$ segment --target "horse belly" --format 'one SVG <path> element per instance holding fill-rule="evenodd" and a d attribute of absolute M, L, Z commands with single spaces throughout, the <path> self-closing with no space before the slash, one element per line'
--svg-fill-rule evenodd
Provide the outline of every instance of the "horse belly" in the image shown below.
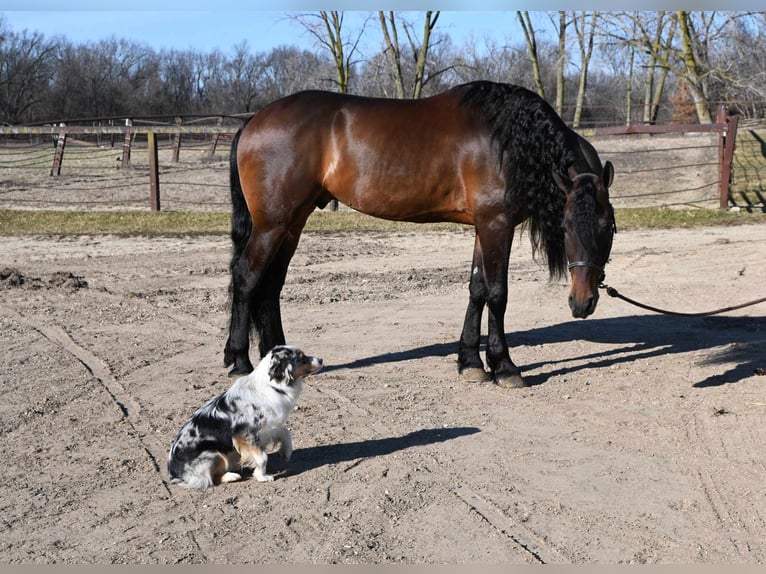
<path fill-rule="evenodd" d="M 420 222 L 435 221 L 454 221 L 462 223 L 472 223 L 471 210 L 464 183 L 454 162 L 438 161 L 435 156 L 425 157 L 409 162 L 382 154 L 365 157 L 352 153 L 347 155 L 339 154 L 328 161 L 322 185 L 338 200 L 353 209 L 371 216 L 385 219 Z"/>
<path fill-rule="evenodd" d="M 428 184 L 414 185 L 410 179 L 391 178 L 380 180 L 362 177 L 352 185 L 331 189 L 331 193 L 343 203 L 353 209 L 377 218 L 407 221 L 457 221 L 469 223 L 469 210 L 462 193 L 457 191 L 452 186 L 426 185 Z"/>

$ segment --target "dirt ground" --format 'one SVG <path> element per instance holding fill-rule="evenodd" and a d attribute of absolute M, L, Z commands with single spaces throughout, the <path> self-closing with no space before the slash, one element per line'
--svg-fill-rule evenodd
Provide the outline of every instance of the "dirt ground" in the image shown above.
<path fill-rule="evenodd" d="M 531 386 L 520 390 L 463 382 L 456 373 L 456 343 L 465 309 L 472 234 L 415 231 L 392 234 L 305 235 L 292 265 L 283 296 L 283 315 L 289 342 L 325 359 L 326 369 L 310 378 L 290 422 L 296 451 L 286 470 L 272 484 L 247 481 L 197 493 L 167 484 L 166 452 L 181 425 L 199 405 L 231 384 L 221 361 L 227 321 L 228 238 L 0 237 L 0 331 L 1 433 L 4 454 L 0 485 L 0 562 L 168 563 L 219 562 L 296 563 L 764 563 L 766 554 L 766 306 L 760 305 L 715 318 L 675 318 L 649 313 L 603 295 L 595 315 L 583 321 L 570 318 L 566 282 L 549 282 L 543 266 L 532 260 L 527 237 L 519 236 L 513 250 L 507 330 L 513 356 Z M 662 307 L 690 311 L 708 310 L 764 296 L 766 225 L 623 233 L 617 234 L 606 281 L 627 295 Z"/>

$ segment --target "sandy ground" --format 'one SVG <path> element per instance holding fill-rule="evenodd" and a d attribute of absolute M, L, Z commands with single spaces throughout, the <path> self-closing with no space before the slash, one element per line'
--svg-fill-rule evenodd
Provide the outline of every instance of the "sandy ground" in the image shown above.
<path fill-rule="evenodd" d="M 763 563 L 766 559 L 766 320 L 763 304 L 716 318 L 692 319 L 657 316 L 603 295 L 595 317 L 573 321 L 566 306 L 567 284 L 549 282 L 542 266 L 533 262 L 525 236 L 513 248 L 507 328 L 513 356 L 531 386 L 514 390 L 464 382 L 456 374 L 456 344 L 466 303 L 472 234 L 415 231 L 395 234 L 305 235 L 294 261 L 282 299 L 288 341 L 324 358 L 327 368 L 311 378 L 289 423 L 297 451 L 275 483 L 247 481 L 196 493 L 168 485 L 165 463 L 168 447 L 183 422 L 202 403 L 231 384 L 221 361 L 227 321 L 228 238 L 0 237 L 0 319 L 0 428 L 5 460 L 0 476 L 0 562 L 192 563 L 197 562 L 329 563 L 334 562 L 653 563 Z M 618 233 L 606 281 L 631 297 L 676 310 L 700 311 L 764 296 L 766 225 Z"/>

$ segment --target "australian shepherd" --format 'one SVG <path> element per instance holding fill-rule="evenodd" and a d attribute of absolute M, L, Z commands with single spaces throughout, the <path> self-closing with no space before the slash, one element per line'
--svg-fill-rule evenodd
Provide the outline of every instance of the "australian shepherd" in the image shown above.
<path fill-rule="evenodd" d="M 259 481 L 273 481 L 275 476 L 266 473 L 267 449 L 279 445 L 279 452 L 287 462 L 293 451 L 291 435 L 285 424 L 302 389 L 304 377 L 321 370 L 322 359 L 306 355 L 294 346 L 277 346 L 268 353 L 251 373 L 238 379 L 229 389 L 213 398 L 198 410 L 182 427 L 172 445 L 168 458 L 168 474 L 171 482 L 186 488 L 200 489 L 223 483 L 242 480 L 242 469 L 251 469 L 255 479 Z"/>

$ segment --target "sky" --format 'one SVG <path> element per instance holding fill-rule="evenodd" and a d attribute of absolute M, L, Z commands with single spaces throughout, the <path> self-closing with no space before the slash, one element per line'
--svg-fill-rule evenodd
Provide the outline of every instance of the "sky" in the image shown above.
<path fill-rule="evenodd" d="M 318 9 L 347 9 L 345 25 L 350 30 L 359 29 L 364 18 L 376 9 L 442 9 L 436 30 L 450 35 L 454 46 L 459 47 L 472 39 L 480 48 L 486 38 L 502 43 L 523 44 L 523 39 L 515 17 L 515 9 L 620 9 L 622 0 L 589 0 L 588 6 L 573 6 L 571 1 L 562 6 L 561 0 L 442 0 L 435 1 L 436 6 L 421 6 L 423 0 L 380 0 L 374 5 L 369 1 L 333 0 L 334 5 L 309 0 L 133 0 L 118 2 L 114 0 L 69 0 L 65 2 L 48 0 L 0 0 L 0 14 L 14 31 L 41 32 L 46 38 L 62 35 L 77 44 L 113 37 L 147 44 L 156 49 L 194 49 L 206 53 L 217 48 L 226 53 L 246 39 L 252 52 L 268 51 L 280 45 L 293 45 L 312 50 L 317 48 L 315 39 L 289 16 Z M 672 0 L 678 4 L 672 7 L 658 0 L 633 0 L 627 10 L 685 8 L 689 0 Z M 369 24 L 363 51 L 377 51 L 380 47 L 379 24 L 374 18 Z M 725 9 L 757 9 L 763 0 L 730 0 Z M 691 7 L 711 10 L 719 0 L 695 1 Z M 419 25 L 424 17 L 413 12 L 406 13 L 413 24 Z M 218 7 L 215 11 L 209 9 L 213 3 Z"/>
<path fill-rule="evenodd" d="M 127 39 L 147 44 L 156 49 L 170 48 L 181 49 L 193 48 L 206 53 L 217 48 L 226 53 L 245 39 L 253 52 L 268 51 L 280 45 L 293 45 L 312 50 L 316 48 L 315 39 L 290 17 L 301 12 L 246 10 L 231 9 L 218 12 L 190 10 L 137 11 L 102 11 L 80 10 L 55 11 L 43 10 L 4 10 L 0 1 L 0 12 L 8 25 L 17 32 L 24 30 L 42 33 L 47 39 L 60 34 L 77 44 L 113 37 Z M 481 44 L 484 38 L 492 38 L 502 43 L 508 36 L 519 34 L 514 11 L 443 11 L 439 17 L 436 30 L 450 35 L 454 45 L 459 46 L 472 38 Z M 344 26 L 351 30 L 358 30 L 370 11 L 355 11 L 345 14 Z M 379 49 L 379 25 L 376 18 L 367 23 L 371 45 L 368 49 Z M 410 22 L 419 27 L 423 20 L 422 14 L 404 13 Z"/>
<path fill-rule="evenodd" d="M 183 49 L 192 48 L 205 52 L 218 48 L 225 52 L 245 40 L 253 51 L 267 51 L 280 45 L 297 45 L 311 50 L 316 46 L 312 36 L 289 16 L 300 12 L 246 10 L 218 12 L 182 10 L 178 11 L 27 11 L 12 11 L 2 10 L 3 17 L 13 30 L 19 32 L 25 29 L 42 33 L 48 38 L 60 34 L 77 44 L 111 37 L 124 38 L 148 44 L 156 49 L 169 48 Z M 450 34 L 454 43 L 460 45 L 472 35 L 478 40 L 488 36 L 503 39 L 515 24 L 514 12 L 442 12 L 436 29 Z M 368 12 L 347 13 L 344 23 L 350 30 L 359 29 Z M 371 33 L 377 33 L 379 24 L 374 20 L 367 24 Z M 419 24 L 423 16 L 412 15 L 410 20 Z"/>

